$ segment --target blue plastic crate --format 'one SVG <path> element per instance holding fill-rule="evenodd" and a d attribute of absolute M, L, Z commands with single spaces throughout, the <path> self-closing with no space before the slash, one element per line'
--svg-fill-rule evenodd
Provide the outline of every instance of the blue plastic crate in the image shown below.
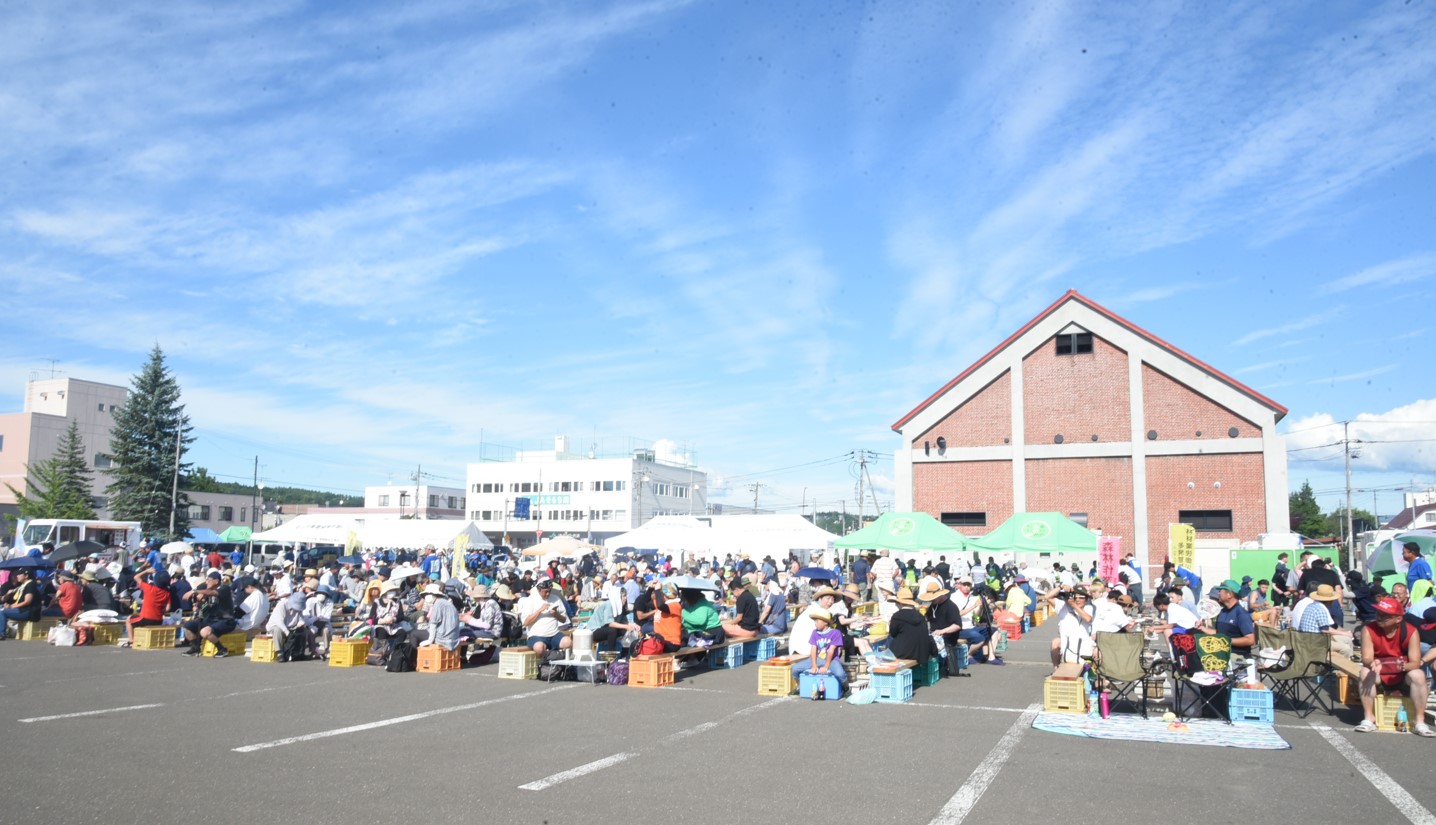
<path fill-rule="evenodd" d="M 710 667 L 719 668 L 733 668 L 741 666 L 744 662 L 744 644 L 735 644 L 711 650 L 708 655 L 708 663 Z"/>
<path fill-rule="evenodd" d="M 1274 699 L 1271 691 L 1234 688 L 1231 692 L 1229 703 L 1229 717 L 1233 723 L 1274 723 Z"/>
<path fill-rule="evenodd" d="M 889 703 L 902 703 L 907 701 L 913 696 L 913 672 L 907 668 L 902 668 L 894 673 L 870 673 L 870 684 L 877 692 L 876 702 Z"/>
<path fill-rule="evenodd" d="M 765 638 L 747 641 L 742 646 L 744 662 L 765 661 L 776 656 L 776 638 Z"/>
<path fill-rule="evenodd" d="M 813 698 L 817 685 L 821 683 L 824 685 L 824 699 L 831 701 L 841 700 L 842 696 L 841 684 L 836 677 L 830 674 L 813 674 L 804 672 L 799 677 L 799 697 L 807 699 Z"/>

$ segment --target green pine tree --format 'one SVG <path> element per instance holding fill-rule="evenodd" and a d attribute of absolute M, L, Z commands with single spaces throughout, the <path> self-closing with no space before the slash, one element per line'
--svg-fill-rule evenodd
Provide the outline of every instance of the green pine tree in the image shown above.
<path fill-rule="evenodd" d="M 85 460 L 84 445 L 76 422 L 72 421 L 61 438 L 55 455 L 32 466 L 27 465 L 26 492 L 22 493 L 10 485 L 6 484 L 15 496 L 20 517 L 27 519 L 44 518 L 95 519 L 97 515 L 91 504 L 91 471 Z"/>
<path fill-rule="evenodd" d="M 1299 491 L 1289 494 L 1289 511 L 1292 529 L 1303 536 L 1312 537 L 1320 537 L 1326 535 L 1326 520 L 1308 482 L 1304 481 Z"/>
<path fill-rule="evenodd" d="M 189 420 L 180 401 L 180 387 L 166 366 L 162 350 L 156 345 L 150 355 L 150 360 L 134 379 L 126 402 L 116 413 L 111 435 L 111 451 L 115 464 L 112 482 L 107 489 L 115 516 L 120 519 L 139 521 L 146 535 L 170 534 L 172 485 L 175 474 L 184 475 L 190 465 L 183 461 L 184 450 L 193 440 Z M 175 504 L 173 537 L 187 535 L 189 529 L 188 500 L 182 491 Z"/>

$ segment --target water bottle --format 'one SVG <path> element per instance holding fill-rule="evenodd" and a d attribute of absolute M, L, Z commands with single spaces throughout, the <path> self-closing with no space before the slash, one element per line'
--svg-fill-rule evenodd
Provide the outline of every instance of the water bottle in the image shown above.
<path fill-rule="evenodd" d="M 1025 634 L 1030 632 L 1030 618 L 1025 612 L 1021 619 L 1021 631 Z"/>
<path fill-rule="evenodd" d="M 1407 733 L 1409 718 L 1403 701 L 1397 712 L 1395 723 L 1397 732 Z"/>
<path fill-rule="evenodd" d="M 965 670 L 969 668 L 969 647 L 968 643 L 964 641 L 960 641 L 956 647 L 957 662 L 959 670 Z"/>
<path fill-rule="evenodd" d="M 1088 695 L 1088 717 L 1099 717 L 1101 710 L 1098 695 L 1094 688 Z"/>
<path fill-rule="evenodd" d="M 1110 717 L 1109 691 L 1103 690 L 1100 695 L 1100 700 L 1101 718 L 1106 719 Z"/>

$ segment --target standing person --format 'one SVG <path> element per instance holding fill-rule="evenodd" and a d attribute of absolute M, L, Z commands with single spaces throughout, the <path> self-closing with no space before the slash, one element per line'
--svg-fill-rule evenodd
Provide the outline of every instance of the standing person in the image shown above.
<path fill-rule="evenodd" d="M 895 591 L 900 585 L 896 583 L 898 568 L 896 561 L 890 557 L 890 551 L 886 549 L 879 550 L 878 558 L 873 562 L 870 571 L 878 587 L 885 583 L 889 585 L 891 590 Z"/>
<path fill-rule="evenodd" d="M 1330 585 L 1338 597 L 1326 604 L 1335 628 L 1344 628 L 1344 610 L 1343 605 L 1344 585 L 1339 574 L 1328 566 L 1324 559 L 1315 556 L 1310 562 L 1308 569 L 1301 581 L 1301 593 L 1313 592 L 1321 584 Z"/>
<path fill-rule="evenodd" d="M 1407 561 L 1408 567 L 1406 581 L 1408 592 L 1416 592 L 1418 582 L 1425 581 L 1429 583 L 1433 581 L 1433 572 L 1430 563 L 1423 556 L 1420 546 L 1413 542 L 1404 542 L 1402 550 L 1402 558 Z M 1428 583 L 1427 588 L 1432 586 Z"/>
<path fill-rule="evenodd" d="M 1143 583 L 1144 570 L 1137 564 L 1134 554 L 1128 552 L 1124 564 L 1129 574 L 1127 583 L 1128 587 L 1128 594 L 1139 609 L 1143 603 Z"/>
<path fill-rule="evenodd" d="M 1270 581 L 1272 592 L 1271 602 L 1274 606 L 1281 607 L 1286 606 L 1291 603 L 1291 595 L 1287 584 L 1290 572 L 1288 566 L 1289 554 L 1284 552 L 1278 555 L 1276 565 Z"/>
<path fill-rule="evenodd" d="M 944 588 L 950 585 L 952 570 L 944 555 L 940 555 L 938 563 L 934 567 L 934 571 L 939 578 Z"/>
<path fill-rule="evenodd" d="M 852 581 L 859 586 L 860 597 L 865 601 L 870 598 L 871 584 L 869 573 L 871 568 L 870 564 L 862 553 L 858 553 L 852 564 Z"/>

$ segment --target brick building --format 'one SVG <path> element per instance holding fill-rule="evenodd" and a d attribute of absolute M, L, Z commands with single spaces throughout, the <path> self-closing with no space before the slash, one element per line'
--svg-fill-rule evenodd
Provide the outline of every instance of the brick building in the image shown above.
<path fill-rule="evenodd" d="M 892 426 L 903 438 L 895 459 L 897 509 L 925 511 L 969 535 L 984 535 L 1015 512 L 1060 511 L 1122 540 L 1122 547 L 1150 563 L 1161 563 L 1167 552 L 1169 525 L 1181 521 L 1196 526 L 1199 560 L 1266 533 L 1288 530 L 1287 471 L 1284 440 L 1275 428 L 1286 408 L 1071 290 Z"/>

